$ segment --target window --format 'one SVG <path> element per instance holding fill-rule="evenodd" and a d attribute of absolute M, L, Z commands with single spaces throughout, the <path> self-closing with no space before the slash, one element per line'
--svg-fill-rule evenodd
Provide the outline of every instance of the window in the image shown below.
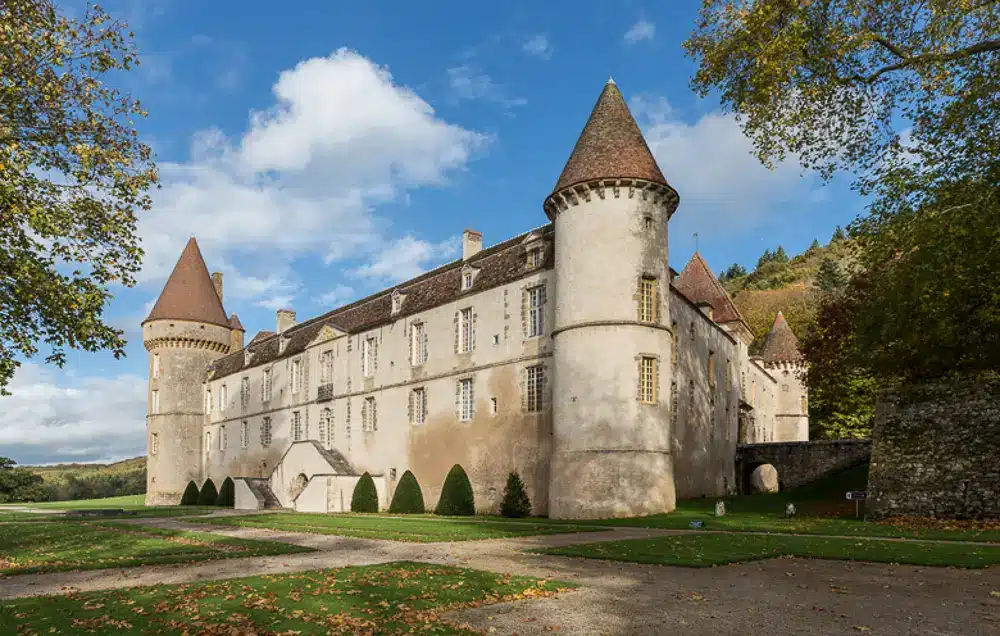
<path fill-rule="evenodd" d="M 206 388 L 205 399 L 205 413 L 209 415 L 212 411 L 212 393 L 210 388 Z"/>
<path fill-rule="evenodd" d="M 546 295 L 544 284 L 528 289 L 529 303 L 529 315 L 528 317 L 529 337 L 536 337 L 543 335 L 544 323 L 544 313 L 543 313 Z"/>
<path fill-rule="evenodd" d="M 211 437 L 211 432 L 206 431 L 205 436 L 205 446 L 204 444 L 206 460 L 210 457 L 211 445 L 212 442 Z"/>
<path fill-rule="evenodd" d="M 473 379 L 464 379 L 459 381 L 458 386 L 459 408 L 461 421 L 470 421 L 474 415 L 474 394 Z"/>
<path fill-rule="evenodd" d="M 270 446 L 272 439 L 272 422 L 270 417 L 264 417 L 261 426 L 261 445 L 265 447 Z"/>
<path fill-rule="evenodd" d="M 710 350 L 708 357 L 708 382 L 710 387 L 713 391 L 716 387 L 716 375 L 715 352 Z"/>
<path fill-rule="evenodd" d="M 800 399 L 801 414 L 805 415 L 808 414 L 808 409 L 807 398 L 804 394 Z"/>
<path fill-rule="evenodd" d="M 291 390 L 292 394 L 298 394 L 301 388 L 302 380 L 302 367 L 300 358 L 292 361 L 291 366 Z"/>
<path fill-rule="evenodd" d="M 535 268 L 539 267 L 542 263 L 542 252 L 541 248 L 533 248 L 528 251 L 527 256 L 527 263 L 530 268 Z"/>
<path fill-rule="evenodd" d="M 154 389 L 151 393 L 151 413 L 155 415 L 155 414 L 159 414 L 160 407 L 159 402 L 159 391 Z"/>
<path fill-rule="evenodd" d="M 262 394 L 262 401 L 266 402 L 271 399 L 272 387 L 272 373 L 271 369 L 263 369 Z"/>
<path fill-rule="evenodd" d="M 424 323 L 416 323 L 411 326 L 411 365 L 418 366 L 424 363 L 427 357 L 427 343 Z"/>
<path fill-rule="evenodd" d="M 732 390 L 732 368 L 731 361 L 727 358 L 726 365 L 726 391 L 728 392 Z"/>
<path fill-rule="evenodd" d="M 299 441 L 303 439 L 303 434 L 301 418 L 301 414 L 298 410 L 292 413 L 292 433 L 293 441 Z"/>
<path fill-rule="evenodd" d="M 241 380 L 241 405 L 244 410 L 248 407 L 250 399 L 250 382 L 249 377 L 243 377 Z"/>
<path fill-rule="evenodd" d="M 219 451 L 226 451 L 226 429 L 224 425 L 220 426 L 219 445 Z"/>
<path fill-rule="evenodd" d="M 416 388 L 411 391 L 410 404 L 410 420 L 411 424 L 424 424 L 426 419 L 426 393 L 424 388 Z"/>
<path fill-rule="evenodd" d="M 678 361 L 679 333 L 677 323 L 673 322 L 671 325 L 672 337 L 672 343 L 671 360 L 672 366 L 676 368 Z"/>
<path fill-rule="evenodd" d="M 227 386 L 224 384 L 220 386 L 219 399 L 219 408 L 220 412 L 225 410 L 227 406 L 228 396 Z"/>
<path fill-rule="evenodd" d="M 332 410 L 329 408 L 324 408 L 321 413 L 319 424 L 319 441 L 324 448 L 330 448 L 333 441 L 333 419 Z"/>
<path fill-rule="evenodd" d="M 150 455 L 158 455 L 158 448 L 159 444 L 158 439 L 158 433 L 152 433 L 150 443 Z"/>
<path fill-rule="evenodd" d="M 644 276 L 640 278 L 639 319 L 642 322 L 656 322 L 657 318 L 657 282 L 656 278 L 648 276 Z"/>
<path fill-rule="evenodd" d="M 376 403 L 374 397 L 367 397 L 364 401 L 362 409 L 362 430 L 370 432 L 377 430 L 377 424 Z"/>
<path fill-rule="evenodd" d="M 154 353 L 152 357 L 152 378 L 158 378 L 160 374 L 160 357 L 158 353 Z"/>
<path fill-rule="evenodd" d="M 490 411 L 493 416 L 498 414 L 498 397 L 490 397 Z"/>
<path fill-rule="evenodd" d="M 245 420 L 241 422 L 241 434 L 240 438 L 241 444 L 241 448 L 247 448 L 249 444 L 249 430 L 248 421 Z"/>
<path fill-rule="evenodd" d="M 333 380 L 333 350 L 325 350 L 320 355 L 320 381 L 321 385 L 331 384 Z"/>
<path fill-rule="evenodd" d="M 532 412 L 538 412 L 542 410 L 542 392 L 544 384 L 544 368 L 541 364 L 527 368 L 527 380 L 526 385 L 527 397 L 526 401 L 527 411 Z"/>
<path fill-rule="evenodd" d="M 657 359 L 653 357 L 643 356 L 640 360 L 639 395 L 641 403 L 654 404 L 657 402 Z"/>
<path fill-rule="evenodd" d="M 363 377 L 371 377 L 375 374 L 377 362 L 377 341 L 375 337 L 369 337 L 364 340 L 363 345 L 362 357 Z"/>
<path fill-rule="evenodd" d="M 461 310 L 459 324 L 459 352 L 464 353 L 471 352 L 474 348 L 475 337 L 474 330 L 474 315 L 472 307 Z"/>
<path fill-rule="evenodd" d="M 391 298 L 392 305 L 391 312 L 393 314 L 397 313 L 401 310 L 403 302 L 403 294 L 397 291 L 398 292 L 394 292 Z"/>
<path fill-rule="evenodd" d="M 463 272 L 462 283 L 462 290 L 467 290 L 472 288 L 474 276 L 471 271 Z"/>

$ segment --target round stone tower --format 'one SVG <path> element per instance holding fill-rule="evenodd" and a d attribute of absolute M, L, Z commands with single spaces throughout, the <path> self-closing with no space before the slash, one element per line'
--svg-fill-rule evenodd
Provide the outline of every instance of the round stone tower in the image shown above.
<path fill-rule="evenodd" d="M 223 308 L 221 296 L 221 275 L 210 276 L 196 241 L 193 237 L 187 243 L 160 296 L 142 326 L 143 342 L 149 354 L 149 375 L 147 423 L 147 505 L 177 505 L 189 480 L 201 483 L 202 437 L 205 414 L 204 385 L 210 363 L 230 351 L 233 339 L 230 323 Z"/>
<path fill-rule="evenodd" d="M 666 181 L 614 81 L 608 81 L 544 209 L 555 225 L 555 299 L 553 385 L 553 452 L 550 476 L 550 516 L 557 518 L 595 518 L 645 515 L 671 511 L 675 504 L 669 409 L 669 391 L 672 370 L 669 308 L 668 221 L 678 205 L 678 194 Z"/>

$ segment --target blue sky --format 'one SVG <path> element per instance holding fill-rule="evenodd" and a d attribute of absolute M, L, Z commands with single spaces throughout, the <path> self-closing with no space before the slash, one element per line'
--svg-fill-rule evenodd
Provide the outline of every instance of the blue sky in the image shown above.
<path fill-rule="evenodd" d="M 139 220 L 147 256 L 138 287 L 119 290 L 106 315 L 129 336 L 128 357 L 72 352 L 64 370 L 28 361 L 14 379 L 14 396 L 0 402 L 0 452 L 22 463 L 107 460 L 144 454 L 145 356 L 138 329 L 189 235 L 196 234 L 210 269 L 224 271 L 226 311 L 238 313 L 249 334 L 274 327 L 274 309 L 290 305 L 302 320 L 455 258 L 463 228 L 478 229 L 487 246 L 547 222 L 542 208 L 605 81 L 612 75 L 628 100 L 667 179 L 680 192 L 681 204 L 670 225 L 670 264 L 679 270 L 693 253 L 697 232 L 701 251 L 716 272 L 736 261 L 750 268 L 764 249 L 781 245 L 796 254 L 864 211 L 862 201 L 841 180 L 825 185 L 790 162 L 770 171 L 759 165 L 733 117 L 721 112 L 717 99 L 699 99 L 687 85 L 695 67 L 680 47 L 693 25 L 699 2 L 618 2 L 594 0 L 495 3 L 327 2 L 274 4 L 248 0 L 115 0 L 104 5 L 134 28 L 143 64 L 123 82 L 151 113 L 140 130 L 155 151 L 163 180 L 151 212 Z"/>

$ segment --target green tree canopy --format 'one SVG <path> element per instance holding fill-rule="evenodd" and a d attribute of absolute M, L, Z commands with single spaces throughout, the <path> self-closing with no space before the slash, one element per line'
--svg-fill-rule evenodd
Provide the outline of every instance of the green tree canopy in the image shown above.
<path fill-rule="evenodd" d="M 68 17 L 50 0 L 10 0 L 0 4 L 0 148 L 0 391 L 2 395 L 18 364 L 16 356 L 33 357 L 43 342 L 50 351 L 47 361 L 62 365 L 67 348 L 112 350 L 117 358 L 124 354 L 123 332 L 104 323 L 102 315 L 113 284 L 132 285 L 143 254 L 136 236 L 136 212 L 151 207 L 147 191 L 158 179 L 149 148 L 140 139 L 133 120 L 146 115 L 137 100 L 104 82 L 109 76 L 129 71 L 138 63 L 130 32 L 100 8 L 89 5 L 78 19 Z"/>
<path fill-rule="evenodd" d="M 42 477 L 25 468 L 17 467 L 14 460 L 0 456 L 0 503 L 40 501 L 46 498 Z"/>
<path fill-rule="evenodd" d="M 815 285 L 823 292 L 830 292 L 841 289 L 846 283 L 847 279 L 840 266 L 834 259 L 827 257 L 821 263 L 816 275 Z"/>

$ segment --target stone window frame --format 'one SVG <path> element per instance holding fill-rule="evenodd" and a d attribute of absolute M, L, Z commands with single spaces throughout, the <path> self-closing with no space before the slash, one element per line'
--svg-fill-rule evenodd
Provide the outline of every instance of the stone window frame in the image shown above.
<path fill-rule="evenodd" d="M 297 410 L 291 413 L 291 436 L 293 442 L 303 441 L 304 439 L 302 423 L 301 411 Z"/>
<path fill-rule="evenodd" d="M 637 288 L 637 314 L 639 322 L 650 324 L 658 324 L 659 318 L 658 304 L 659 302 L 659 278 L 652 274 L 645 273 L 638 277 Z"/>
<path fill-rule="evenodd" d="M 545 406 L 545 386 L 546 382 L 545 373 L 545 364 L 539 363 L 525 367 L 525 411 L 529 413 L 538 413 L 543 411 Z"/>
<path fill-rule="evenodd" d="M 241 427 L 240 431 L 241 435 L 241 448 L 246 449 L 249 445 L 249 424 L 248 420 L 241 420 Z"/>
<path fill-rule="evenodd" d="M 427 345 L 427 333 L 425 321 L 416 321 L 410 324 L 409 334 L 410 360 L 411 366 L 418 367 L 426 363 L 428 354 Z"/>
<path fill-rule="evenodd" d="M 224 453 L 226 451 L 227 443 L 226 433 L 226 429 L 225 425 L 220 425 L 219 430 L 219 449 L 220 453 Z"/>
<path fill-rule="evenodd" d="M 206 386 L 205 393 L 205 414 L 210 415 L 213 411 L 213 400 L 212 391 L 210 386 Z"/>
<path fill-rule="evenodd" d="M 159 391 L 154 388 L 151 392 L 151 407 L 150 405 L 151 414 L 158 415 L 160 411 Z"/>
<path fill-rule="evenodd" d="M 226 410 L 227 406 L 228 398 L 228 392 L 227 385 L 223 382 L 220 386 L 220 390 L 218 396 L 219 408 L 219 412 L 222 413 Z"/>
<path fill-rule="evenodd" d="M 262 397 L 262 402 L 266 403 L 269 402 L 272 397 L 273 389 L 273 367 L 268 367 L 263 369 L 262 370 L 262 389 L 261 393 Z"/>
<path fill-rule="evenodd" d="M 272 418 L 269 416 L 264 416 L 261 424 L 260 433 L 261 447 L 269 447 L 273 440 L 273 429 Z"/>
<path fill-rule="evenodd" d="M 637 370 L 637 391 L 636 398 L 641 404 L 654 405 L 659 404 L 660 356 L 655 354 L 647 353 L 641 353 L 636 356 Z"/>
<path fill-rule="evenodd" d="M 396 288 L 391 295 L 391 315 L 395 315 L 401 312 L 405 302 L 406 297 L 406 293 Z"/>
<path fill-rule="evenodd" d="M 250 401 L 250 380 L 249 376 L 243 376 L 241 379 L 241 406 L 244 410 L 248 408 Z"/>
<path fill-rule="evenodd" d="M 461 292 L 466 292 L 473 289 L 480 270 L 480 268 L 472 265 L 466 264 L 461 268 L 460 289 Z"/>
<path fill-rule="evenodd" d="M 205 431 L 205 459 L 210 461 L 212 446 L 212 438 L 211 431 Z"/>
<path fill-rule="evenodd" d="M 456 354 L 467 354 L 475 351 L 476 339 L 476 333 L 477 313 L 472 305 L 458 309 L 456 313 Z"/>
<path fill-rule="evenodd" d="M 333 429 L 334 423 L 334 416 L 333 409 L 329 407 L 325 407 L 320 411 L 319 424 L 319 442 L 324 448 L 329 449 L 332 445 L 335 437 Z"/>
<path fill-rule="evenodd" d="M 377 371 L 378 349 L 378 339 L 376 334 L 366 335 L 362 343 L 361 351 L 362 373 L 362 377 L 367 378 L 373 378 Z"/>
<path fill-rule="evenodd" d="M 375 395 L 368 395 L 363 399 L 362 408 L 362 432 L 371 433 L 378 431 L 377 416 L 377 403 Z"/>
<path fill-rule="evenodd" d="M 304 366 L 301 357 L 298 357 L 290 361 L 290 375 L 291 395 L 297 395 L 302 390 L 303 380 L 302 375 Z"/>
<path fill-rule="evenodd" d="M 427 391 L 425 386 L 413 387 L 409 393 L 408 408 L 408 420 L 411 425 L 425 425 L 428 411 L 427 406 Z"/>
<path fill-rule="evenodd" d="M 319 354 L 320 378 L 320 385 L 332 384 L 334 371 L 334 350 L 331 348 L 323 350 Z"/>
<path fill-rule="evenodd" d="M 160 353 L 152 353 L 152 378 L 156 379 L 160 377 L 161 368 L 160 363 Z"/>
<path fill-rule="evenodd" d="M 713 396 L 717 389 L 716 366 L 716 352 L 713 350 L 709 350 L 707 362 L 707 375 L 709 388 L 713 394 Z"/>
<path fill-rule="evenodd" d="M 536 284 L 525 287 L 527 316 L 526 333 L 527 338 L 535 338 L 542 337 L 545 332 L 545 321 L 544 317 L 547 300 L 547 293 L 546 284 L 544 281 Z"/>
<path fill-rule="evenodd" d="M 159 449 L 159 434 L 155 432 L 151 433 L 150 444 L 150 455 L 158 455 Z"/>
<path fill-rule="evenodd" d="M 547 254 L 547 245 L 543 235 L 539 232 L 532 232 L 523 240 L 521 246 L 524 252 L 524 266 L 527 271 L 533 271 L 542 268 L 545 262 Z"/>
<path fill-rule="evenodd" d="M 474 376 L 467 376 L 459 378 L 456 382 L 456 407 L 458 418 L 460 422 L 469 422 L 473 420 L 475 416 L 475 380 Z M 467 386 L 469 391 L 464 391 Z"/>

